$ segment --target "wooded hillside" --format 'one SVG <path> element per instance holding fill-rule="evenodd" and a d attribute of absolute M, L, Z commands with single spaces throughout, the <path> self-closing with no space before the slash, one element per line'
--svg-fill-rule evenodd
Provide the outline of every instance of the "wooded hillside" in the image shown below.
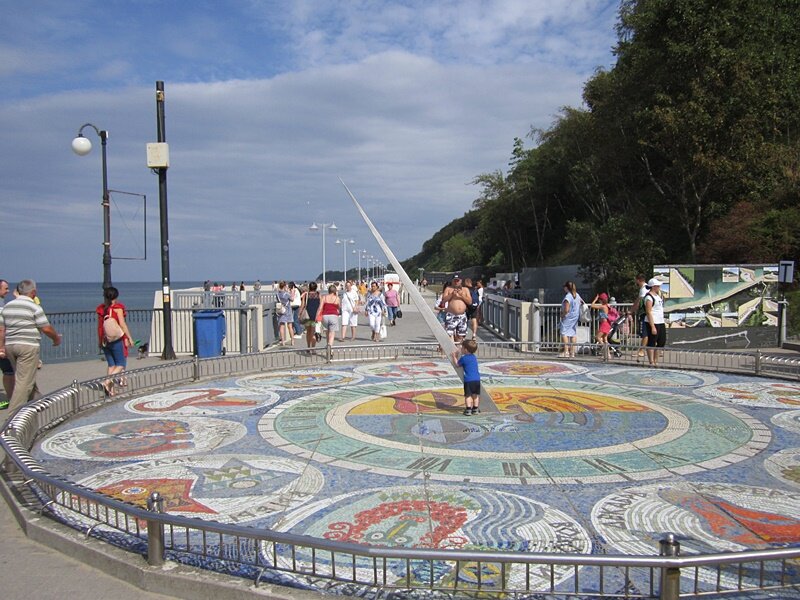
<path fill-rule="evenodd" d="M 531 266 L 580 263 L 600 287 L 620 288 L 629 283 L 637 271 L 648 272 L 656 262 L 771 262 L 800 256 L 800 4 L 799 0 L 624 0 L 620 6 L 615 66 L 610 71 L 600 70 L 584 85 L 582 108 L 566 107 L 548 130 L 533 130 L 512 142 L 509 167 L 475 175 L 477 190 L 473 210 L 453 221 L 426 242 L 421 252 L 403 263 L 408 270 L 454 270 L 477 264 L 500 265 L 512 271 Z"/>

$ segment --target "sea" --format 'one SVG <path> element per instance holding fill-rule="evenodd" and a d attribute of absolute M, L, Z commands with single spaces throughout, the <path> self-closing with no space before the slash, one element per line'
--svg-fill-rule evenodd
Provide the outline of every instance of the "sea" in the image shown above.
<path fill-rule="evenodd" d="M 37 281 L 37 292 L 42 306 L 47 314 L 70 312 L 94 311 L 97 305 L 103 302 L 102 283 L 70 282 L 43 282 Z M 153 309 L 154 293 L 162 288 L 160 282 L 114 282 L 113 284 L 120 292 L 119 300 L 129 309 Z M 192 281 L 188 282 L 171 282 L 171 290 L 201 288 L 203 282 Z M 7 302 L 12 299 L 11 293 L 6 298 Z"/>

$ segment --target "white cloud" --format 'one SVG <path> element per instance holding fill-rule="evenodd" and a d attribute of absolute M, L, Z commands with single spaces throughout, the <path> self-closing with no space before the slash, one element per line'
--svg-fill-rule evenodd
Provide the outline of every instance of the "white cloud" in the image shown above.
<path fill-rule="evenodd" d="M 398 3 L 291 2 L 291 12 L 280 25 L 303 52 L 292 59 L 305 66 L 270 76 L 197 80 L 193 77 L 166 81 L 166 130 L 171 158 L 168 182 L 172 279 L 313 277 L 320 269 L 320 236 L 307 231 L 312 221 L 337 222 L 341 236 L 353 237 L 373 254 L 377 248 L 338 181 L 342 176 L 400 258 L 415 254 L 434 231 L 468 210 L 479 191 L 468 183 L 479 173 L 506 167 L 514 137 L 523 137 L 532 126 L 547 127 L 563 104 L 578 105 L 584 79 L 609 53 L 596 51 L 612 34 L 582 35 L 600 27 L 587 14 L 608 18 L 592 2 Z M 144 143 L 156 140 L 154 81 L 141 86 L 141 72 L 130 85 L 106 83 L 103 89 L 52 91 L 0 103 L 0 127 L 14 144 L 0 155 L 0 216 L 3 220 L 5 278 L 32 276 L 41 280 L 100 279 L 101 196 L 100 143 L 90 131 L 95 149 L 86 157 L 75 156 L 68 145 L 80 126 L 88 120 L 109 131 L 108 156 L 109 185 L 114 189 L 148 194 L 148 263 L 114 262 L 115 281 L 158 279 L 158 179 L 144 167 Z M 213 69 L 233 74 L 253 67 L 225 71 L 224 62 L 248 49 L 224 42 L 215 24 L 197 16 L 191 34 L 170 43 L 172 52 L 193 55 L 201 31 L 210 31 L 209 46 L 222 54 Z M 112 54 L 91 64 L 97 76 L 111 77 L 142 66 L 134 54 Z M 249 26 L 276 16 L 273 3 L 251 2 Z M 112 249 L 119 249 L 127 233 L 120 218 L 112 218 Z M 341 268 L 341 251 L 331 243 L 328 267 Z"/>

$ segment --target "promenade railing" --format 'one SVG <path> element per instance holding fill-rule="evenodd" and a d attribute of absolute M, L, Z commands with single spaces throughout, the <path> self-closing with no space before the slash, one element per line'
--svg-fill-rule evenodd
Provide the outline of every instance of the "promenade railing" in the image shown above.
<path fill-rule="evenodd" d="M 734 595 L 750 590 L 796 589 L 800 584 L 800 546 L 714 554 L 680 555 L 680 543 L 666 533 L 650 556 L 450 550 L 369 546 L 166 514 L 158 494 L 150 495 L 148 509 L 116 500 L 46 471 L 30 452 L 35 441 L 62 421 L 111 401 L 103 393 L 101 378 L 66 387 L 18 410 L 0 432 L 0 442 L 6 454 L 5 466 L 18 488 L 27 488 L 37 499 L 40 512 L 83 529 L 87 535 L 128 548 L 134 553 L 144 553 L 151 565 L 161 565 L 165 559 L 213 568 L 220 565 L 253 579 L 256 585 L 273 573 L 288 572 L 298 576 L 381 589 L 440 591 L 463 597 L 524 595 L 677 599 L 711 594 Z M 126 391 L 113 402 L 207 378 L 365 360 L 442 358 L 436 344 L 381 344 L 322 348 L 315 352 L 285 350 L 201 360 L 184 360 L 126 372 Z M 662 365 L 766 374 L 774 372 L 791 380 L 800 380 L 800 361 L 741 353 L 693 352 L 664 348 Z M 531 342 L 482 343 L 481 358 L 543 358 Z M 441 580 L 433 576 L 447 564 L 456 575 Z M 556 583 L 567 574 L 566 583 Z M 482 576 L 492 572 L 500 577 Z"/>
<path fill-rule="evenodd" d="M 254 304 L 243 304 L 233 307 L 226 305 L 220 307 L 208 306 L 202 303 L 189 308 L 175 308 L 171 311 L 173 349 L 179 355 L 189 356 L 195 353 L 195 346 L 193 322 L 196 310 L 221 310 L 225 321 L 225 336 L 222 344 L 226 353 L 257 352 L 275 341 L 274 302 L 264 298 L 268 305 Z M 51 324 L 62 336 L 61 346 L 55 347 L 45 338 L 41 345 L 41 359 L 46 362 L 57 362 L 94 359 L 102 357 L 98 334 L 98 317 L 96 312 L 51 313 L 47 315 Z M 150 355 L 159 355 L 164 348 L 163 313 L 162 309 L 133 309 L 127 311 L 126 322 L 135 340 L 145 345 Z"/>

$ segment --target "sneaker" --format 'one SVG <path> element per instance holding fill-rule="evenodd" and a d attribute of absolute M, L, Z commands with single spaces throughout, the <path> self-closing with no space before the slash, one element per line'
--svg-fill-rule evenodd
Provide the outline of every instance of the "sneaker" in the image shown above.
<path fill-rule="evenodd" d="M 469 407 L 468 407 L 464 409 L 463 414 L 463 415 L 468 416 L 469 416 L 474 413 L 471 412 L 474 410 Z"/>
<path fill-rule="evenodd" d="M 477 407 L 473 407 L 471 410 L 471 414 L 473 415 L 477 414 L 481 412 L 479 408 Z"/>
<path fill-rule="evenodd" d="M 296 334 L 292 337 L 294 337 L 294 339 L 300 339 L 304 336 L 301 334 Z"/>

